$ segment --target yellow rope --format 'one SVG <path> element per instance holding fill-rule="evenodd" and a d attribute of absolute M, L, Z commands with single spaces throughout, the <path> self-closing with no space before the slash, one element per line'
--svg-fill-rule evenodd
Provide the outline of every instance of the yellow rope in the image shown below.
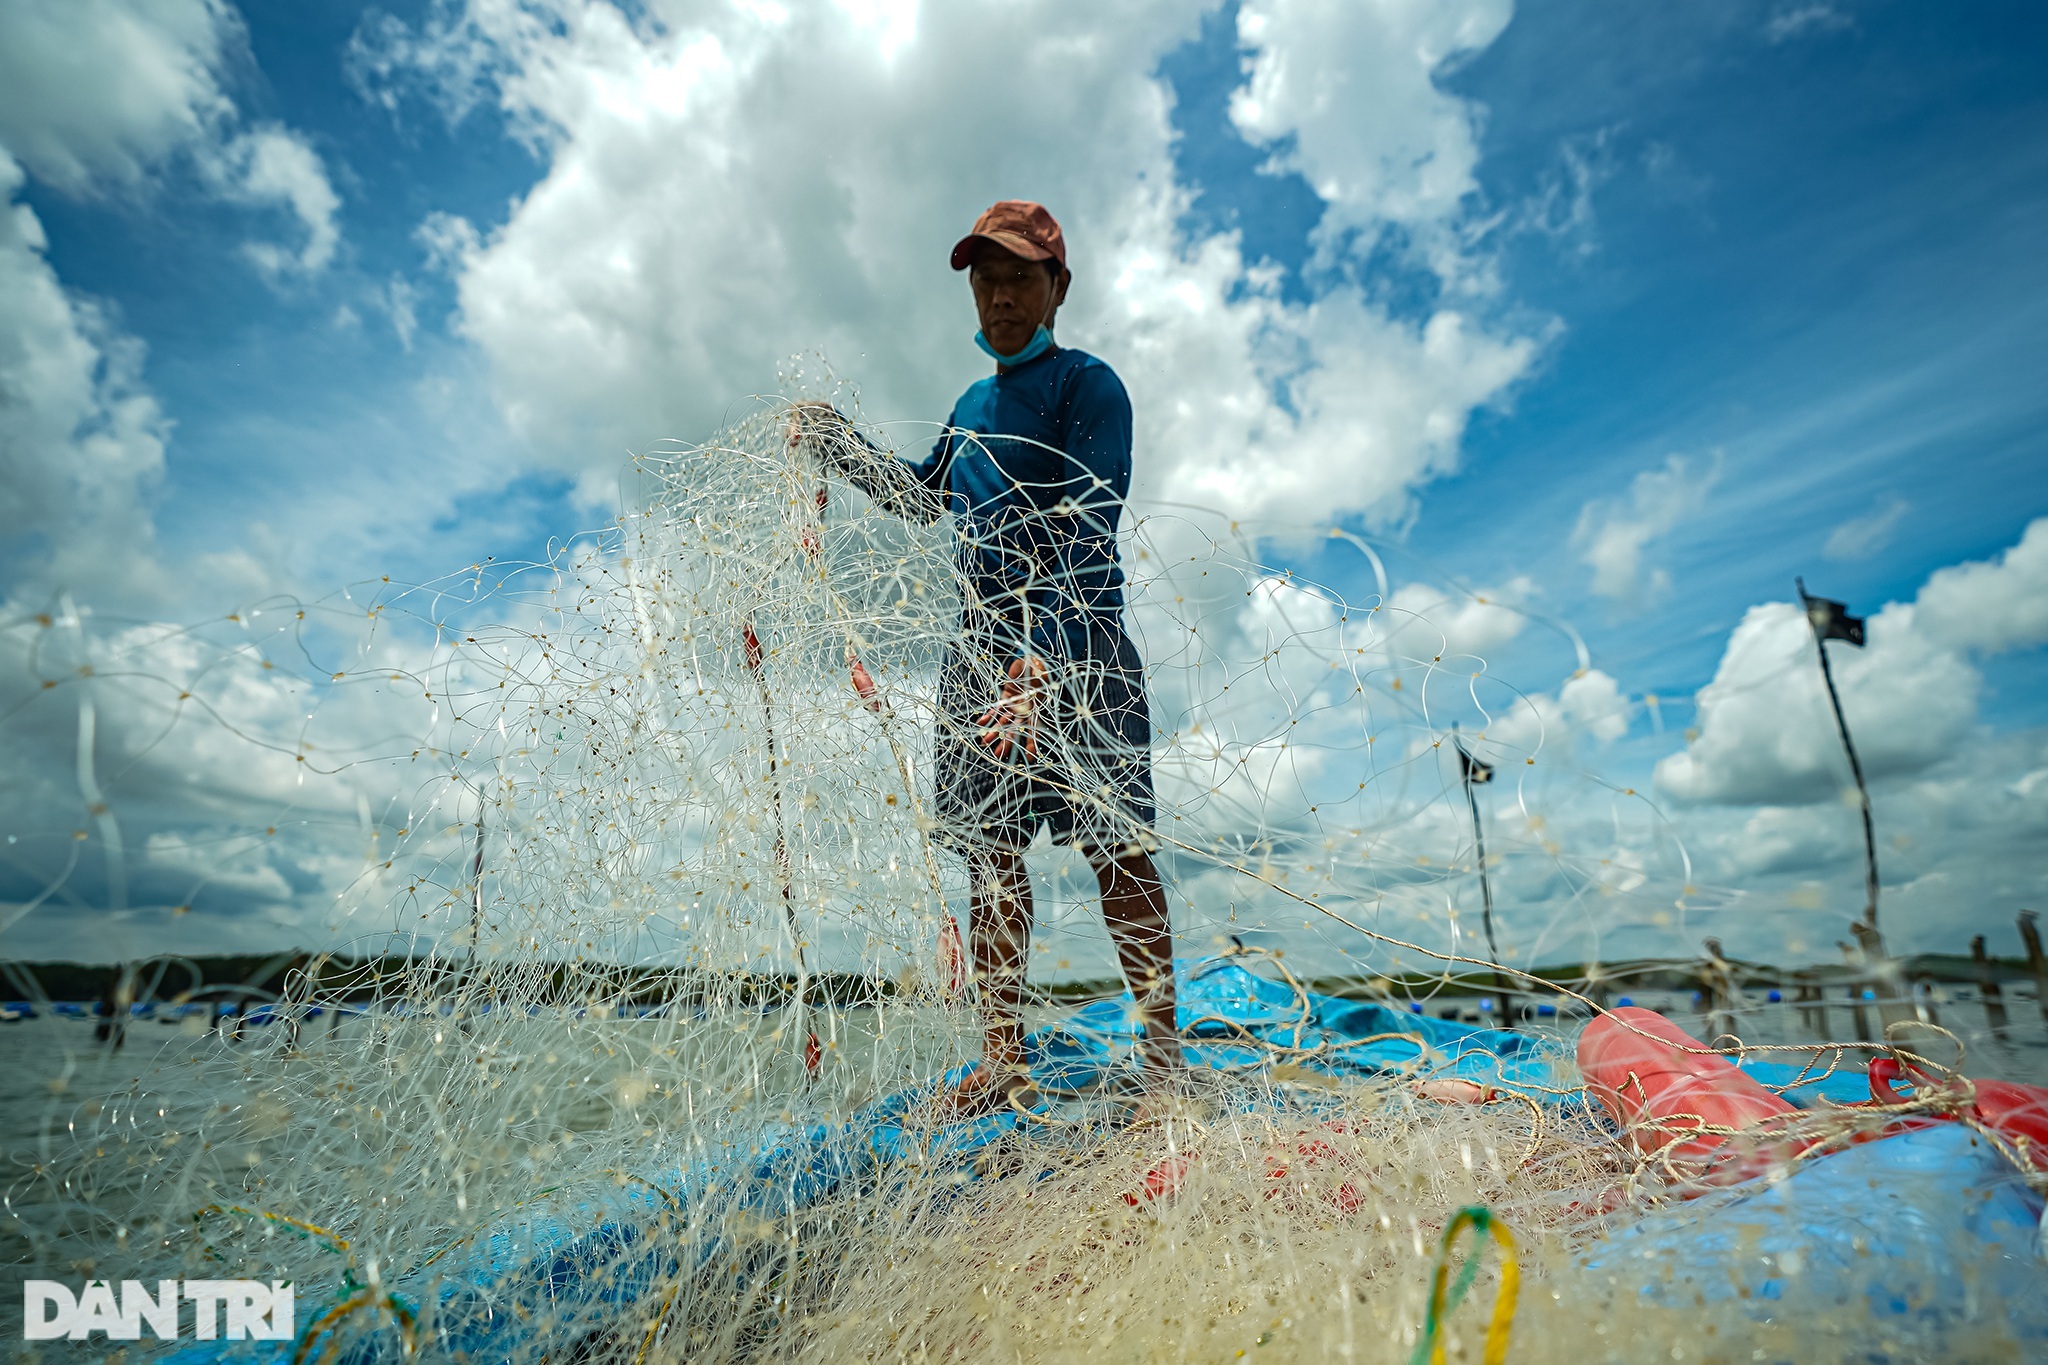
<path fill-rule="evenodd" d="M 349 1254 L 349 1243 L 331 1230 L 291 1216 L 262 1210 L 250 1209 L 234 1205 L 210 1204 L 195 1212 L 192 1218 L 195 1224 L 211 1215 L 228 1214 L 259 1219 L 286 1225 L 309 1237 L 324 1240 L 332 1250 L 346 1258 Z"/>
<path fill-rule="evenodd" d="M 634 1361 L 634 1365 L 644 1365 L 649 1353 L 677 1295 L 680 1284 L 671 1284 L 664 1297 L 660 1309 L 650 1318 L 645 1336 Z"/>
<path fill-rule="evenodd" d="M 1422 1335 L 1411 1365 L 1445 1365 L 1446 1353 L 1442 1329 L 1444 1318 L 1459 1305 L 1477 1274 L 1483 1243 L 1477 1239 L 1490 1234 L 1501 1250 L 1500 1282 L 1483 1346 L 1482 1365 L 1504 1365 L 1509 1337 L 1519 1291 L 1519 1261 L 1514 1237 L 1508 1227 L 1483 1206 L 1471 1206 L 1460 1210 L 1447 1226 L 1442 1237 L 1432 1274 L 1431 1291 Z M 1456 1239 L 1467 1226 L 1473 1230 L 1475 1243 L 1454 1285 L 1450 1281 L 1449 1262 Z"/>
<path fill-rule="evenodd" d="M 388 1309 L 397 1323 L 404 1357 L 410 1360 L 417 1352 L 414 1315 L 396 1296 L 377 1287 L 365 1287 L 321 1315 L 306 1329 L 293 1356 L 293 1365 L 303 1365 L 314 1344 L 324 1334 L 339 1326 L 344 1320 L 363 1309 Z M 338 1354 L 342 1342 L 337 1335 L 320 1354 L 317 1365 L 328 1365 Z"/>

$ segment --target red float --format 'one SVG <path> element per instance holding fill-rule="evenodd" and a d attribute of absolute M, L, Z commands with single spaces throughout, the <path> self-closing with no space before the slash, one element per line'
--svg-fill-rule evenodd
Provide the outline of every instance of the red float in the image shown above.
<path fill-rule="evenodd" d="M 1587 1024 L 1581 1035 L 1576 1057 L 1588 1092 L 1609 1111 L 1635 1148 L 1646 1155 L 1664 1153 L 1673 1161 L 1741 1178 L 1758 1173 L 1772 1161 L 1790 1156 L 1790 1149 L 1773 1152 L 1751 1141 L 1729 1148 L 1735 1135 L 1796 1113 L 1796 1108 L 1654 1010 L 1624 1006 Z"/>

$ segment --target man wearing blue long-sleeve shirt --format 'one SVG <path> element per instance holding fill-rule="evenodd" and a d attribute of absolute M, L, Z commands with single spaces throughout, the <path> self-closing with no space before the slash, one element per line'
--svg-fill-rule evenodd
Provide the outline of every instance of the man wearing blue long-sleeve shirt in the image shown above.
<path fill-rule="evenodd" d="M 959 634 L 941 672 L 936 743 L 936 836 L 967 861 L 971 875 L 970 942 L 984 1024 L 984 1055 L 946 1102 L 955 1113 L 975 1112 L 1028 1098 L 1019 1015 L 1033 915 L 1031 888 L 1020 856 L 1042 825 L 1087 856 L 1097 876 L 1107 924 L 1143 1021 L 1145 1075 L 1157 1088 L 1180 1067 L 1169 916 L 1151 850 L 1155 811 L 1141 659 L 1123 626 L 1123 575 L 1114 538 L 1131 478 L 1132 415 L 1123 384 L 1103 360 L 1053 342 L 1053 323 L 1071 280 L 1061 228 L 1039 204 L 1006 200 L 989 209 L 952 251 L 952 268 L 967 271 L 982 329 L 975 339 L 998 369 L 962 394 L 929 456 L 917 463 L 859 458 L 845 441 L 835 463 L 886 507 L 923 520 L 954 513 L 963 603 Z M 812 432 L 830 420 L 823 409 L 799 412 Z"/>

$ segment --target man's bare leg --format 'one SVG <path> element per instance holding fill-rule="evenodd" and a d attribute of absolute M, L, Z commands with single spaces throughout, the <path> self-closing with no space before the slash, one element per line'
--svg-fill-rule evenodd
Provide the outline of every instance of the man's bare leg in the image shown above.
<path fill-rule="evenodd" d="M 1115 858 L 1093 859 L 1106 923 L 1116 947 L 1123 976 L 1134 997 L 1146 1033 L 1141 1053 L 1148 1081 L 1157 1084 L 1168 1080 L 1185 1065 L 1177 1029 L 1177 999 L 1172 967 L 1172 938 L 1166 896 L 1153 860 L 1144 852 L 1131 852 Z"/>
<path fill-rule="evenodd" d="M 983 1061 L 962 1080 L 959 1097 L 962 1102 L 1004 1082 L 1008 1077 L 1025 1070 L 1021 1011 L 1034 909 L 1029 879 L 1020 855 L 1010 850 L 989 850 L 968 860 L 971 882 L 969 945 L 984 1036 Z"/>

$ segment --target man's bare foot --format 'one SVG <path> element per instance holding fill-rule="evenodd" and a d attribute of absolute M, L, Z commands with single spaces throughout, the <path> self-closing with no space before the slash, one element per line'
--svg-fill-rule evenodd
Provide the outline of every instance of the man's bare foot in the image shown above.
<path fill-rule="evenodd" d="M 933 1109 L 940 1122 L 947 1122 L 984 1117 L 1012 1110 L 1028 1117 L 1042 1100 L 1028 1073 L 1000 1070 L 982 1061 L 970 1068 L 954 1086 L 935 1095 Z"/>
<path fill-rule="evenodd" d="M 1154 1126 L 1170 1122 L 1204 1122 L 1210 1117 L 1207 1107 L 1194 1096 L 1179 1088 L 1148 1091 L 1126 1101 L 1126 1127 Z"/>
<path fill-rule="evenodd" d="M 1127 1108 L 1127 1121 L 1130 1126 L 1148 1126 L 1174 1119 L 1199 1119 L 1207 1116 L 1208 1108 L 1198 1093 L 1199 1086 L 1190 1070 L 1179 1060 L 1176 1048 L 1175 1062 L 1169 1065 L 1158 1064 L 1149 1059 L 1137 1078 L 1139 1087 L 1135 1094 L 1128 1094 L 1123 1101 Z"/>

